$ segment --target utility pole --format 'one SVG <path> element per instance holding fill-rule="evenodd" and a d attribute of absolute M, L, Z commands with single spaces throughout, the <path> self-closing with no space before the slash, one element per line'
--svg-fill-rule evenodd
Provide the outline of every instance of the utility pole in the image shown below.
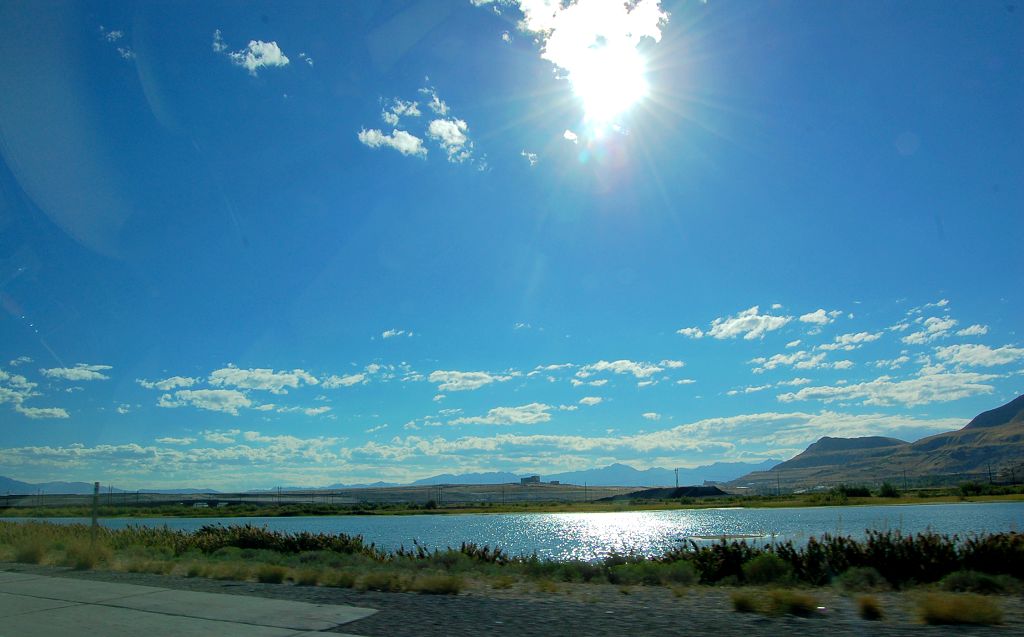
<path fill-rule="evenodd" d="M 907 472 L 904 468 L 903 473 L 904 491 L 908 490 Z"/>
<path fill-rule="evenodd" d="M 98 511 L 100 487 L 100 482 L 96 481 L 94 484 L 92 503 L 92 514 L 91 537 L 92 542 L 94 545 L 98 528 Z"/>
<path fill-rule="evenodd" d="M 991 462 L 987 463 L 988 470 L 989 482 L 991 484 L 993 484 L 993 478 L 992 473 Z"/>
<path fill-rule="evenodd" d="M 677 491 L 679 488 L 679 470 L 677 467 L 674 471 L 675 475 L 675 487 Z"/>

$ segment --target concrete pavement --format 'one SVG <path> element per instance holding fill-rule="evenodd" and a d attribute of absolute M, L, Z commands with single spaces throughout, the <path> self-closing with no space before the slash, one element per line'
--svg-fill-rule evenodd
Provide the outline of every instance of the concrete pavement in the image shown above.
<path fill-rule="evenodd" d="M 144 635 L 148 637 L 180 637 L 216 635 L 230 637 L 297 637 L 313 635 L 371 615 L 376 610 L 342 605 L 325 605 L 237 595 L 183 591 L 153 587 L 84 580 L 0 571 L 0 637 L 66 637 L 79 634 L 89 634 L 113 637 Z"/>

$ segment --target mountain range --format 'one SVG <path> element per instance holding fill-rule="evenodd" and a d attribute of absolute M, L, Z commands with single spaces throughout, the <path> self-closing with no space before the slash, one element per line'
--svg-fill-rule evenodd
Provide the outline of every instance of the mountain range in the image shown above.
<path fill-rule="evenodd" d="M 676 484 L 673 470 L 661 468 L 638 470 L 628 465 L 616 463 L 605 467 L 541 476 L 545 482 L 556 480 L 564 483 L 612 486 L 637 486 L 641 487 L 670 486 Z M 282 491 L 359 488 L 373 488 L 446 484 L 495 484 L 518 483 L 522 475 L 506 472 L 485 472 L 487 473 L 442 474 L 418 480 L 408 484 L 379 482 L 370 484 L 334 484 L 323 487 L 282 487 Z M 768 460 L 761 463 L 719 462 L 690 469 L 679 469 L 679 485 L 701 484 L 705 481 L 726 482 L 751 471 L 766 470 L 777 464 L 778 460 Z M 0 494 L 27 495 L 41 492 L 48 494 L 92 494 L 93 484 L 82 482 L 60 482 L 28 483 L 0 476 Z M 142 489 L 140 493 L 218 493 L 214 489 L 174 488 L 170 489 Z M 101 493 L 108 493 L 108 487 L 101 484 Z M 113 488 L 111 492 L 124 493 L 123 489 Z"/>
<path fill-rule="evenodd" d="M 886 479 L 898 484 L 904 481 L 946 483 L 978 478 L 1013 481 L 1024 477 L 1024 394 L 1002 406 L 979 414 L 961 429 L 937 434 L 912 442 L 878 436 L 850 438 L 822 437 L 800 454 L 768 471 L 753 472 L 733 481 L 731 485 L 762 489 L 773 489 L 783 483 L 787 488 L 825 486 L 839 482 L 854 483 L 877 483 Z"/>

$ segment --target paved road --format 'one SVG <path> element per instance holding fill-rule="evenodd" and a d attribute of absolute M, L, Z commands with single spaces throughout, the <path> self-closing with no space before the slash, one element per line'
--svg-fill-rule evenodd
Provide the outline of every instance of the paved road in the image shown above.
<path fill-rule="evenodd" d="M 0 637 L 67 637 L 81 634 L 114 637 L 144 635 L 148 637 L 183 637 L 215 635 L 229 637 L 297 637 L 313 635 L 368 616 L 376 612 L 372 609 L 340 605 L 326 605 L 224 594 L 174 590 L 163 588 L 64 578 L 0 571 Z"/>

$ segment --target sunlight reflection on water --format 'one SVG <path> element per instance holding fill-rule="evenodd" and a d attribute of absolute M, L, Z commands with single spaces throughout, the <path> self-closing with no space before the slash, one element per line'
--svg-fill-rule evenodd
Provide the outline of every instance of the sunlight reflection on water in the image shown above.
<path fill-rule="evenodd" d="M 827 533 L 863 537 L 865 530 L 899 530 L 907 534 L 931 530 L 946 534 L 968 535 L 986 532 L 1019 531 L 1024 528 L 1024 502 L 1003 503 L 764 509 L 718 509 L 592 513 L 518 514 L 486 514 L 256 518 L 162 518 L 101 520 L 106 527 L 119 528 L 134 524 L 192 530 L 208 524 L 251 524 L 275 530 L 357 534 L 385 549 L 411 546 L 414 540 L 432 548 L 457 547 L 464 542 L 500 547 L 511 555 L 530 554 L 561 560 L 595 560 L 614 552 L 634 552 L 645 555 L 656 555 L 680 545 L 690 537 L 698 542 L 713 542 L 722 537 L 742 538 L 753 543 L 790 540 L 802 545 L 810 537 Z M 62 519 L 50 521 L 88 522 L 82 519 Z"/>

